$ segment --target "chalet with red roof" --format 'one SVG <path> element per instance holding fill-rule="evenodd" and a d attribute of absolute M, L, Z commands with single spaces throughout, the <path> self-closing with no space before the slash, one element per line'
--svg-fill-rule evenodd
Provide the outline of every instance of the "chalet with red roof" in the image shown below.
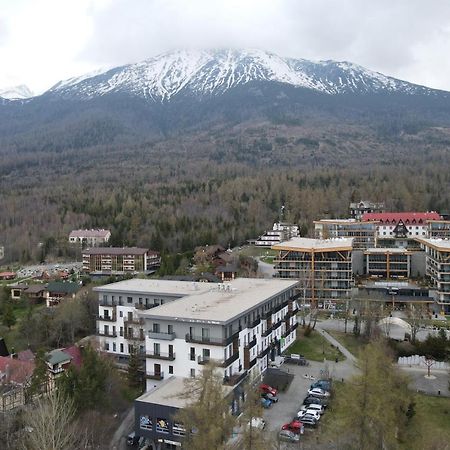
<path fill-rule="evenodd" d="M 436 212 L 385 212 L 383 213 L 367 213 L 363 215 L 362 220 L 365 222 L 377 222 L 378 224 L 377 236 L 380 238 L 387 237 L 400 237 L 405 238 L 409 237 L 413 238 L 424 237 L 428 235 L 429 221 L 437 221 L 441 219 L 440 215 Z"/>

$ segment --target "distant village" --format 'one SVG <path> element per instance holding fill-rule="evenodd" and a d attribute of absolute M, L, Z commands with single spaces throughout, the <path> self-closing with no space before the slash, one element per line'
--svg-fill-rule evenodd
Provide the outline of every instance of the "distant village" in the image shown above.
<path fill-rule="evenodd" d="M 64 348 L 53 349 L 46 353 L 47 378 L 45 393 L 55 389 L 57 379 L 72 365 L 83 365 L 83 346 L 92 341 L 101 353 L 113 359 L 119 369 L 126 370 L 131 354 L 139 354 L 145 392 L 135 400 L 135 433 L 151 442 L 179 443 L 186 431 L 167 420 L 181 404 L 168 396 L 183 379 L 195 377 L 208 361 L 217 361 L 223 376 L 223 383 L 231 388 L 230 401 L 233 410 L 239 410 L 239 386 L 242 380 L 260 377 L 296 341 L 300 311 L 326 310 L 335 313 L 346 310 L 356 295 L 399 310 L 420 307 L 432 319 L 450 314 L 450 219 L 436 212 L 386 212 L 383 203 L 362 201 L 350 204 L 348 219 L 319 219 L 314 222 L 314 237 L 300 236 L 299 226 L 280 219 L 262 235 L 234 249 L 211 245 L 195 248 L 191 269 L 186 274 L 157 277 L 162 258 L 159 253 L 148 248 L 128 247 L 109 247 L 110 229 L 73 230 L 67 238 L 71 245 L 81 247 L 81 261 L 43 265 L 15 270 L 5 268 L 0 273 L 0 281 L 13 302 L 25 299 L 32 304 L 43 304 L 47 308 L 58 308 L 61 303 L 74 298 L 90 284 L 97 300 L 96 334 Z M 14 345 L 0 338 L 0 412 L 6 412 L 29 402 L 27 391 L 35 366 L 35 356 L 29 348 L 14 352 Z M 264 249 L 254 257 L 242 249 Z M 258 270 L 261 263 L 270 266 L 268 273 Z"/>

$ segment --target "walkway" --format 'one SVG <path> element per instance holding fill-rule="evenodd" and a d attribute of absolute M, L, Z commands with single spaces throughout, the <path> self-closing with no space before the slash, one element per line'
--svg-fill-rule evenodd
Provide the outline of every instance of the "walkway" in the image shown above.
<path fill-rule="evenodd" d="M 350 361 L 354 363 L 357 361 L 357 358 L 345 347 L 327 332 L 320 327 L 319 321 L 316 325 L 317 331 L 326 339 L 333 345 L 338 348 L 345 357 Z"/>

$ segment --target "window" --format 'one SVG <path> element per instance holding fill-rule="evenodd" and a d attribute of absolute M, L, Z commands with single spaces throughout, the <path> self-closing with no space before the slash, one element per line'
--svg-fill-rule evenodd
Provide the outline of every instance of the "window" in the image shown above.
<path fill-rule="evenodd" d="M 109 351 L 109 342 L 105 342 L 105 351 Z"/>
<path fill-rule="evenodd" d="M 209 341 L 210 337 L 210 332 L 209 328 L 202 328 L 202 341 Z"/>
<path fill-rule="evenodd" d="M 191 361 L 195 361 L 195 349 L 196 348 L 192 347 L 190 349 L 190 359 Z"/>
<path fill-rule="evenodd" d="M 146 415 L 142 415 L 141 417 L 140 415 L 140 428 L 143 429 L 148 430 L 152 430 L 153 428 L 152 419 L 150 416 Z"/>
<path fill-rule="evenodd" d="M 119 317 L 121 317 L 122 319 L 123 315 L 123 311 L 121 310 L 119 313 Z"/>
<path fill-rule="evenodd" d="M 183 424 L 182 424 L 178 422 L 174 422 L 173 427 L 173 435 L 180 436 L 185 436 L 186 433 Z"/>
<path fill-rule="evenodd" d="M 132 299 L 133 301 L 132 297 L 127 297 L 127 303 L 132 303 Z"/>
<path fill-rule="evenodd" d="M 193 378 L 195 377 L 195 369 L 190 369 L 190 377 Z"/>
<path fill-rule="evenodd" d="M 173 366 L 169 365 L 169 369 L 167 370 L 169 370 L 169 374 L 173 374 Z"/>
<path fill-rule="evenodd" d="M 160 331 L 160 324 L 156 323 L 153 323 L 153 332 L 155 333 L 159 333 Z"/>
<path fill-rule="evenodd" d="M 169 334 L 173 334 L 173 325 L 168 325 L 168 332 Z"/>
<path fill-rule="evenodd" d="M 107 300 L 107 295 L 103 295 L 103 301 L 106 302 Z"/>
<path fill-rule="evenodd" d="M 120 327 L 120 331 L 119 332 L 120 336 L 124 336 L 123 335 L 124 330 L 123 327 Z"/>
<path fill-rule="evenodd" d="M 160 344 L 158 343 L 154 343 L 153 345 L 154 355 L 160 355 Z"/>
<path fill-rule="evenodd" d="M 124 351 L 124 344 L 122 343 L 120 343 L 120 352 L 123 353 Z"/>
<path fill-rule="evenodd" d="M 167 420 L 163 418 L 158 418 L 156 422 L 156 432 L 167 434 L 169 433 L 169 424 Z"/>
<path fill-rule="evenodd" d="M 117 343 L 113 342 L 113 352 L 116 352 L 116 344 Z"/>

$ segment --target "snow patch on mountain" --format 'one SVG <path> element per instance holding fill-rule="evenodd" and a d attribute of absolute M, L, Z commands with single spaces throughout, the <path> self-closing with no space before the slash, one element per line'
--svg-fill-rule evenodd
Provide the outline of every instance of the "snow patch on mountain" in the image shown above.
<path fill-rule="evenodd" d="M 386 76 L 349 62 L 323 61 L 316 62 L 302 59 L 284 58 L 270 52 L 258 50 L 217 50 L 211 51 L 180 50 L 160 55 L 139 63 L 127 65 L 63 81 L 51 88 L 49 93 L 71 98 L 88 99 L 112 93 L 124 93 L 159 102 L 168 101 L 180 93 L 197 96 L 210 96 L 219 95 L 237 86 L 256 81 L 278 82 L 301 88 L 305 88 L 331 95 L 355 93 L 362 94 L 368 93 L 397 92 L 409 94 L 429 94 L 436 91 L 427 88 Z"/>
<path fill-rule="evenodd" d="M 33 97 L 34 93 L 25 85 L 19 85 L 17 86 L 4 88 L 0 88 L 0 97 L 11 100 L 21 100 Z"/>

